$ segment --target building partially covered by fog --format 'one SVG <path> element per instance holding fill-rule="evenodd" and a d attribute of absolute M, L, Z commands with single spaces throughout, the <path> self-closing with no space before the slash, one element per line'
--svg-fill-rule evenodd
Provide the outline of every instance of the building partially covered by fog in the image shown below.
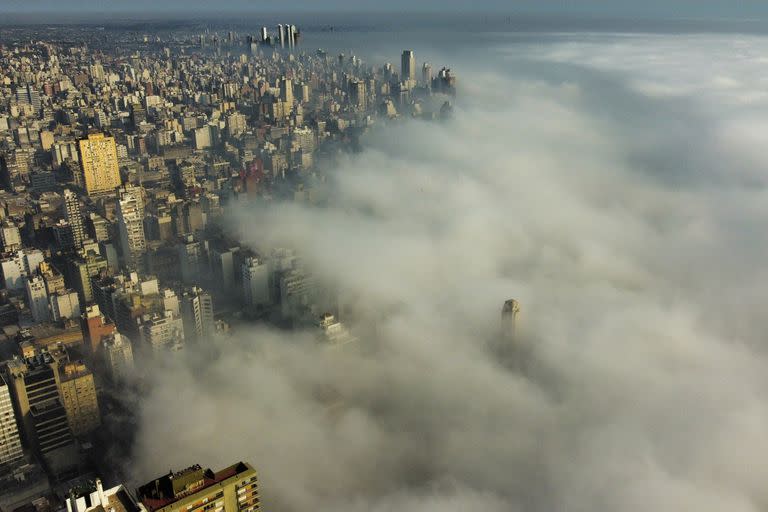
<path fill-rule="evenodd" d="M 520 306 L 518 301 L 514 299 L 510 299 L 503 304 L 501 318 L 502 336 L 506 341 L 513 341 L 516 335 L 518 315 L 520 311 Z"/>
<path fill-rule="evenodd" d="M 260 497 L 256 470 L 249 464 L 242 461 L 216 472 L 196 465 L 177 472 L 172 471 L 139 487 L 137 492 L 139 501 L 148 512 L 258 512 L 260 508 Z"/>

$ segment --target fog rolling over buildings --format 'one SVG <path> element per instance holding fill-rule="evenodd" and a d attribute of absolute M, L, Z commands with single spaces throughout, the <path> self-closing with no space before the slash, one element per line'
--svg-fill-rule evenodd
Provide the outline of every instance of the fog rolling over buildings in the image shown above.
<path fill-rule="evenodd" d="M 768 101 L 762 92 L 768 39 L 758 35 L 578 34 L 486 36 L 489 46 L 464 48 L 452 66 L 462 78 L 452 121 L 434 125 L 415 120 L 393 126 L 377 126 L 361 140 L 362 152 L 340 157 L 325 188 L 330 199 L 322 207 L 296 203 L 242 205 L 229 219 L 255 248 L 293 247 L 318 279 L 335 283 L 354 314 L 341 319 L 366 334 L 357 341 L 363 350 L 328 352 L 315 345 L 313 335 L 256 328 L 241 333 L 215 357 L 190 368 L 174 362 L 157 374 L 141 406 L 141 425 L 130 469 L 144 481 L 155 468 L 203 459 L 218 467 L 243 457 L 259 466 L 264 500 L 273 510 L 485 510 L 758 511 L 767 505 L 768 463 L 760 448 L 768 441 L 763 321 L 766 194 L 764 130 Z M 513 340 L 530 351 L 527 367 L 511 372 L 488 348 L 501 334 L 502 306 L 511 297 L 519 303 Z M 423 65 L 415 43 L 416 69 Z"/>
<path fill-rule="evenodd" d="M 768 355 L 764 333 L 768 139 L 768 33 L 759 22 L 653 19 L 568 18 L 575 5 L 536 16 L 449 15 L 276 13 L 233 20 L 220 15 L 168 21 L 178 5 L 172 2 L 129 20 L 111 20 L 112 7 L 72 10 L 104 25 L 21 25 L 0 29 L 0 379 L 0 508 L 15 512 L 129 512 L 388 511 L 423 512 L 764 511 L 767 507 Z M 224 0 L 221 13 L 245 7 Z M 43 1 L 26 14 L 53 9 Z"/>

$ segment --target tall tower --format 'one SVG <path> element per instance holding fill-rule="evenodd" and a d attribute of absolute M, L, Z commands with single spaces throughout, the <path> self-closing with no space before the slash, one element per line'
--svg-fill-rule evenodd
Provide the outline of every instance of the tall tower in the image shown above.
<path fill-rule="evenodd" d="M 132 372 L 134 365 L 134 361 L 132 347 L 130 340 L 125 336 L 117 332 L 113 332 L 105 337 L 102 342 L 104 359 L 111 381 L 117 383 L 123 381 Z"/>
<path fill-rule="evenodd" d="M 83 361 L 67 362 L 59 370 L 60 379 L 59 384 L 62 402 L 64 407 L 72 434 L 78 436 L 90 433 L 100 426 L 101 422 L 93 374 Z"/>
<path fill-rule="evenodd" d="M 86 237 L 83 221 L 83 217 L 79 199 L 76 193 L 68 189 L 64 190 L 64 200 L 65 218 L 70 227 L 75 245 L 78 250 L 81 246 L 83 241 Z"/>
<path fill-rule="evenodd" d="M 520 309 L 519 302 L 514 299 L 509 299 L 503 304 L 501 316 L 502 330 L 502 335 L 505 340 L 512 341 L 515 337 L 517 320 Z"/>
<path fill-rule="evenodd" d="M 26 282 L 26 287 L 28 306 L 35 322 L 46 322 L 50 320 L 50 311 L 48 301 L 48 295 L 43 277 L 39 275 L 29 275 Z"/>
<path fill-rule="evenodd" d="M 283 77 L 280 82 L 280 92 L 281 100 L 288 104 L 289 106 L 293 106 L 294 101 L 292 80 L 288 78 Z"/>
<path fill-rule="evenodd" d="M 278 32 L 278 37 L 280 46 L 284 48 L 285 42 L 285 32 L 284 27 L 282 24 L 278 24 L 277 28 Z"/>
<path fill-rule="evenodd" d="M 4 466 L 22 459 L 23 455 L 18 427 L 12 404 L 9 388 L 4 377 L 0 374 L 0 467 Z"/>
<path fill-rule="evenodd" d="M 414 52 L 411 50 L 404 50 L 402 54 L 401 61 L 401 78 L 403 82 L 414 81 L 416 80 L 416 62 Z"/>
<path fill-rule="evenodd" d="M 138 267 L 140 260 L 146 249 L 146 242 L 143 223 L 144 211 L 140 188 L 126 186 L 120 193 L 120 197 L 117 203 L 116 213 L 120 238 L 120 248 L 124 264 L 134 269 Z"/>
<path fill-rule="evenodd" d="M 91 134 L 85 139 L 79 141 L 79 153 L 84 182 L 86 190 L 89 195 L 113 192 L 121 183 L 115 138 L 99 134 Z"/>
<path fill-rule="evenodd" d="M 193 287 L 183 292 L 181 298 L 181 314 L 184 326 L 185 337 L 202 341 L 214 332 L 214 316 L 213 301 L 211 295 L 198 287 Z"/>

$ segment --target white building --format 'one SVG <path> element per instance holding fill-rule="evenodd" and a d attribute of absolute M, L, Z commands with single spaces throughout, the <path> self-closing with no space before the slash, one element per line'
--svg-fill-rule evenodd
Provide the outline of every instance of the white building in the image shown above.
<path fill-rule="evenodd" d="M 146 507 L 142 504 L 134 499 L 126 487 L 121 484 L 105 490 L 100 479 L 97 478 L 92 488 L 78 493 L 73 493 L 66 499 L 66 512 L 73 512 L 146 512 Z"/>
<path fill-rule="evenodd" d="M 5 259 L 0 262 L 6 289 L 13 290 L 21 290 L 25 288 L 26 284 L 26 277 L 38 270 L 39 266 L 45 259 L 43 253 L 39 250 L 35 249 L 19 250 L 10 257 Z"/>
<path fill-rule="evenodd" d="M 35 322 L 46 322 L 50 320 L 50 312 L 47 292 L 45 282 L 41 275 L 33 275 L 26 278 L 26 289 L 28 306 Z"/>
<path fill-rule="evenodd" d="M 120 197 L 117 202 L 116 215 L 120 239 L 121 256 L 125 265 L 135 269 L 146 249 L 146 243 L 143 220 L 144 214 L 143 202 L 141 196 L 140 189 L 126 186 L 120 193 Z"/>
<path fill-rule="evenodd" d="M 183 292 L 181 298 L 181 314 L 184 326 L 185 337 L 190 338 L 194 338 L 200 341 L 212 335 L 215 330 L 213 302 L 211 295 L 198 287 L 193 287 Z"/>
<path fill-rule="evenodd" d="M 134 365 L 133 350 L 130 340 L 125 336 L 117 332 L 107 336 L 102 339 L 103 355 L 105 362 L 105 366 L 110 378 L 114 382 L 120 382 L 125 380 L 132 372 Z"/>
<path fill-rule="evenodd" d="M 19 432 L 8 386 L 1 374 L 0 376 L 0 467 L 22 460 L 23 456 Z"/>
<path fill-rule="evenodd" d="M 183 349 L 185 339 L 184 334 L 183 322 L 180 316 L 170 311 L 166 311 L 162 313 L 145 314 L 139 321 L 139 335 L 144 347 L 148 347 L 154 352 L 159 352 L 163 350 L 177 351 Z"/>
<path fill-rule="evenodd" d="M 81 315 L 81 310 L 77 292 L 73 290 L 66 290 L 68 291 L 58 292 L 50 297 L 50 304 L 53 321 L 59 321 L 63 319 L 78 319 Z"/>
<path fill-rule="evenodd" d="M 2 243 L 2 249 L 7 252 L 17 250 L 21 247 L 22 243 L 19 228 L 12 222 L 4 222 L 0 228 L 0 240 Z"/>

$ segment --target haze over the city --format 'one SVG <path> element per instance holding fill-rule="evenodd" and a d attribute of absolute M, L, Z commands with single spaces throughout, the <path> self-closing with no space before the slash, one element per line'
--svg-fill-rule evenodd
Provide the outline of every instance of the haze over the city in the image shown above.
<path fill-rule="evenodd" d="M 0 508 L 16 512 L 125 512 L 392 511 L 645 511 L 760 512 L 767 508 L 768 354 L 765 316 L 768 194 L 768 7 L 761 1 L 516 1 L 363 3 L 340 0 L 261 5 L 252 2 L 4 0 L 0 33 L 0 420 Z"/>

